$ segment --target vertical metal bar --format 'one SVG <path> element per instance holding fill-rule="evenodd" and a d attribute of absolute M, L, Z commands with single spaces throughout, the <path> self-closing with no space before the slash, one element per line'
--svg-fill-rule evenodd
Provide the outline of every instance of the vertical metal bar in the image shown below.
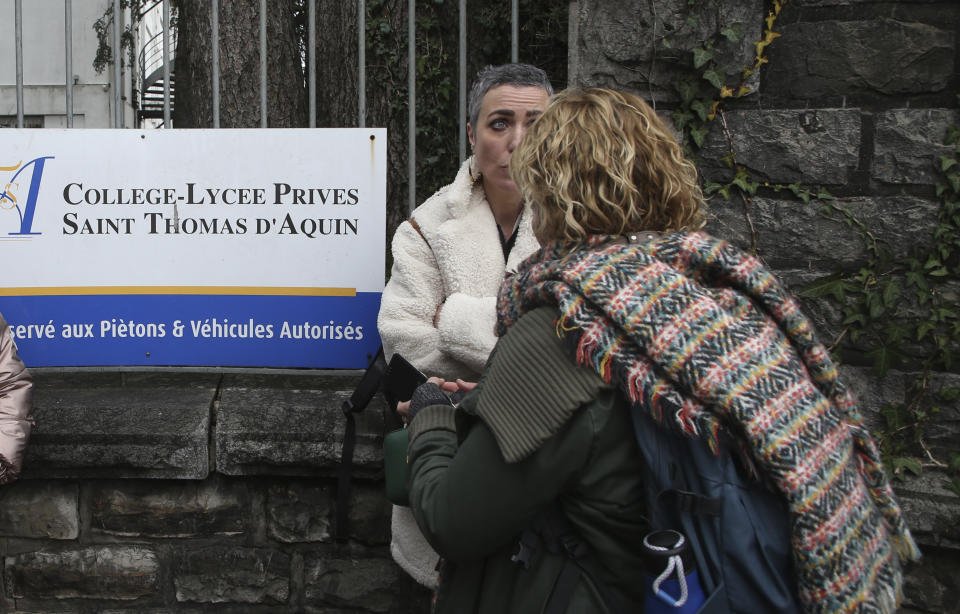
<path fill-rule="evenodd" d="M 316 0 L 309 0 L 308 9 L 308 79 L 309 101 L 309 128 L 316 128 L 316 29 L 315 25 L 316 19 Z"/>
<path fill-rule="evenodd" d="M 164 129 L 170 128 L 171 122 L 171 108 L 170 85 L 171 76 L 170 63 L 170 7 L 169 0 L 163 0 L 162 30 L 163 62 L 163 76 L 164 80 L 163 89 L 163 125 Z"/>
<path fill-rule="evenodd" d="M 219 59 L 219 0 L 212 0 L 211 5 L 211 51 L 212 73 L 212 96 L 213 128 L 220 128 L 220 122 Z"/>
<path fill-rule="evenodd" d="M 358 0 L 358 127 L 365 127 L 366 104 L 365 91 L 366 74 L 365 59 L 365 0 Z"/>
<path fill-rule="evenodd" d="M 415 207 L 416 185 L 416 122 L 415 118 L 416 82 L 415 33 L 415 0 L 408 0 L 408 209 L 411 214 Z"/>
<path fill-rule="evenodd" d="M 261 0 L 260 5 L 260 94 L 261 120 L 261 128 L 267 128 L 267 14 L 267 0 Z"/>
<path fill-rule="evenodd" d="M 519 61 L 518 49 L 519 45 L 519 0 L 512 0 L 511 21 L 511 62 L 516 63 Z"/>
<path fill-rule="evenodd" d="M 65 106 L 66 122 L 67 128 L 73 128 L 73 86 L 72 63 L 72 0 L 64 0 L 64 8 L 65 30 L 64 34 L 65 56 Z"/>
<path fill-rule="evenodd" d="M 466 115 L 467 111 L 466 46 L 466 0 L 459 0 L 459 30 L 458 73 L 459 77 L 458 92 L 459 137 L 458 142 L 459 160 L 461 164 L 466 158 Z"/>
<path fill-rule="evenodd" d="M 120 19 L 120 0 L 114 0 L 113 7 L 113 53 L 114 75 L 114 128 L 122 128 L 121 74 L 121 70 L 120 66 L 122 57 L 122 51 L 120 41 L 120 30 L 121 26 Z"/>
<path fill-rule="evenodd" d="M 24 95 L 23 72 L 23 56 L 22 21 L 22 0 L 15 0 L 15 26 L 16 82 L 17 118 L 17 128 L 23 128 L 24 124 Z"/>

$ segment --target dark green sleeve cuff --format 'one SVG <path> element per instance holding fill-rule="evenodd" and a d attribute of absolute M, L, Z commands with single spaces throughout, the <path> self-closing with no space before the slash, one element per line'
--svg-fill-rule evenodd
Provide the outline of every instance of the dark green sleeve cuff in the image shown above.
<path fill-rule="evenodd" d="M 408 441 L 412 442 L 421 434 L 433 430 L 447 430 L 452 432 L 456 432 L 455 420 L 455 408 L 449 405 L 433 405 L 424 408 L 417 413 L 413 421 L 407 428 L 408 434 Z"/>

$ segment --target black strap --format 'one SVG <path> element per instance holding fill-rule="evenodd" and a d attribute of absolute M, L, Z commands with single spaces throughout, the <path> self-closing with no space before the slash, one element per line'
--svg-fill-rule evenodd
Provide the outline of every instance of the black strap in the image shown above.
<path fill-rule="evenodd" d="M 704 514 L 714 516 L 720 516 L 722 513 L 723 502 L 722 498 L 712 498 L 694 492 L 677 489 L 665 489 L 657 495 L 658 504 L 663 499 L 666 504 L 674 506 L 677 511 L 698 514 Z"/>
<path fill-rule="evenodd" d="M 599 583 L 585 566 L 583 560 L 591 552 L 589 547 L 557 505 L 553 505 L 539 514 L 532 527 L 521 534 L 518 553 L 511 558 L 526 569 L 530 567 L 530 560 L 541 542 L 551 553 L 564 555 L 565 559 L 564 565 L 549 597 L 544 612 L 546 614 L 563 614 L 568 608 L 575 588 L 582 577 L 586 578 L 593 586 L 609 612 L 620 614 L 630 610 L 613 590 L 604 584 Z"/>
<path fill-rule="evenodd" d="M 381 382 L 387 366 L 381 346 L 349 399 L 342 404 L 342 410 L 346 418 L 342 448 L 341 460 L 338 477 L 335 531 L 335 541 L 344 542 L 349 538 L 349 505 L 352 489 L 351 481 L 356 434 L 355 414 L 363 411 L 381 387 Z"/>
<path fill-rule="evenodd" d="M 544 610 L 544 614 L 563 614 L 566 610 L 571 600 L 574 589 L 583 572 L 582 568 L 572 560 L 568 558 L 565 563 Z"/>

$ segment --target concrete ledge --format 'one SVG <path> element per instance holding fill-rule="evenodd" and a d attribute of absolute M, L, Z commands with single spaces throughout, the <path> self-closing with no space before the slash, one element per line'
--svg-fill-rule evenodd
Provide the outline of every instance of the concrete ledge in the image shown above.
<path fill-rule="evenodd" d="M 277 376 L 227 375 L 224 380 L 216 413 L 216 471 L 229 475 L 277 474 L 314 476 L 334 474 L 340 462 L 345 424 L 341 406 L 350 396 L 360 378 L 353 377 L 293 375 Z M 358 477 L 374 477 L 381 470 L 385 404 L 378 395 L 364 411 L 356 414 L 357 430 L 353 476 Z"/>
<path fill-rule="evenodd" d="M 202 479 L 210 473 L 208 436 L 210 411 L 220 376 L 213 374 L 44 373 L 35 375 L 34 415 L 36 422 L 26 454 L 24 478 L 163 478 Z"/>

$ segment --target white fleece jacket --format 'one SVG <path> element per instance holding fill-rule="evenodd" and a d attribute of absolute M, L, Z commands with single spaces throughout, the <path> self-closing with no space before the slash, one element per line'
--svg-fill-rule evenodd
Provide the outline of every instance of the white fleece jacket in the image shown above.
<path fill-rule="evenodd" d="M 532 232 L 530 208 L 526 205 L 521 216 L 516 239 L 508 260 L 504 261 L 497 225 L 480 182 L 470 179 L 471 158 L 461 166 L 454 182 L 440 189 L 413 212 L 412 219 L 399 225 L 392 242 L 393 263 L 391 277 L 384 290 L 378 320 L 378 327 L 387 360 L 398 352 L 428 376 L 476 381 L 497 339 L 495 333 L 497 294 L 506 274 L 540 247 Z M 423 537 L 408 507 L 393 508 L 391 553 L 396 562 L 419 583 L 431 588 L 437 585 L 437 555 Z M 443 304 L 436 328 L 433 323 L 437 307 Z"/>
<path fill-rule="evenodd" d="M 378 320 L 378 327 L 387 360 L 397 351 L 428 376 L 474 379 L 479 375 L 495 342 L 496 298 L 506 272 L 515 270 L 517 265 L 539 248 L 532 231 L 530 206 L 525 206 L 508 262 L 504 262 L 496 222 L 479 181 L 470 181 L 469 158 L 461 167 L 453 183 L 442 188 L 415 210 L 412 216 L 420 231 L 408 220 L 398 227 L 392 242 L 393 262 L 391 277 L 384 290 Z M 436 328 L 433 324 L 434 313 L 443 304 Z"/>

